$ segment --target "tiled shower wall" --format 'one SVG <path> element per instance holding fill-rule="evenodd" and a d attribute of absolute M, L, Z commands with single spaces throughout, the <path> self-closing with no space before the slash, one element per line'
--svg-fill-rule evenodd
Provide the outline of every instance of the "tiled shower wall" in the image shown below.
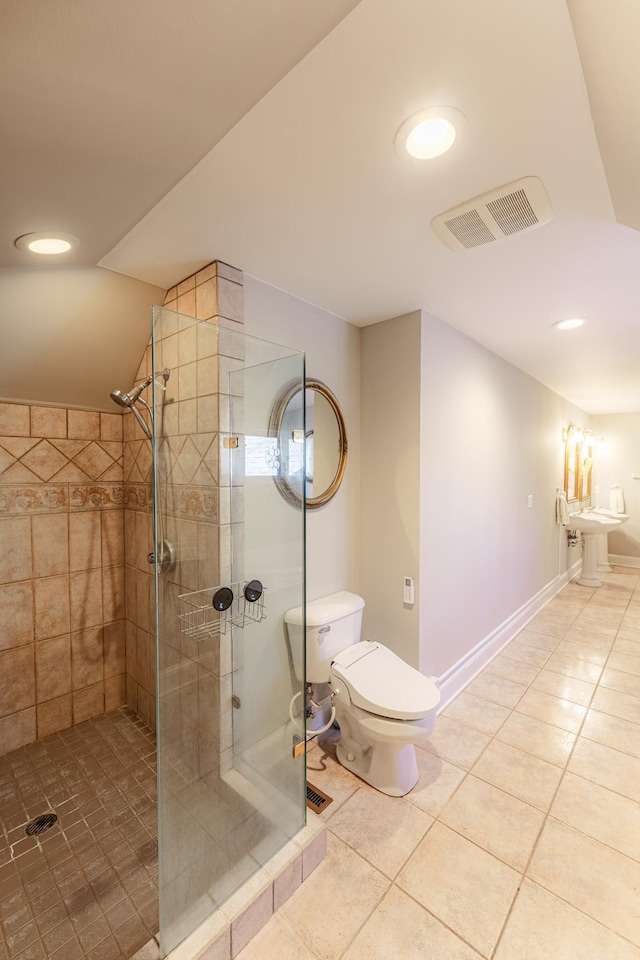
<path fill-rule="evenodd" d="M 153 569 L 147 555 L 153 550 L 151 446 L 132 416 L 3 401 L 0 405 L 0 752 L 4 753 L 127 702 L 144 721 L 155 727 L 155 656 L 153 604 Z M 175 506 L 173 519 L 182 524 L 179 539 L 184 543 L 197 531 L 209 554 L 215 549 L 216 578 L 231 581 L 230 558 L 231 529 L 229 476 L 220 476 L 219 429 L 228 429 L 229 399 L 219 392 L 219 373 L 234 363 L 233 330 L 242 330 L 243 314 L 242 271 L 215 262 L 169 291 L 164 304 L 168 310 L 221 325 L 229 346 L 221 346 L 198 348 L 196 328 L 184 337 L 167 326 L 160 342 L 161 364 L 171 368 L 165 428 L 173 438 L 215 434 L 206 450 L 180 451 L 182 499 Z M 151 374 L 151 346 L 142 359 L 136 382 Z"/>
<path fill-rule="evenodd" d="M 125 703 L 125 645 L 122 415 L 4 402 L 0 404 L 0 753 L 5 753 Z"/>
<path fill-rule="evenodd" d="M 155 330 L 157 368 L 171 370 L 164 394 L 158 389 L 156 424 L 161 481 L 170 480 L 161 509 L 168 525 L 163 535 L 176 546 L 178 557 L 177 571 L 167 577 L 167 595 L 178 612 L 177 594 L 231 581 L 231 529 L 229 477 L 220 432 L 229 429 L 229 397 L 221 388 L 231 365 L 238 364 L 239 344 L 233 333 L 243 329 L 243 276 L 240 270 L 216 261 L 167 292 L 162 320 Z M 153 570 L 147 555 L 153 550 L 151 449 L 134 417 L 124 415 L 125 563 L 127 659 L 127 702 L 152 728 L 155 724 L 155 646 L 153 636 Z M 226 687 L 230 687 L 230 657 L 219 649 L 204 659 L 200 645 L 184 641 L 165 632 L 166 655 L 175 657 L 175 671 L 182 689 L 174 729 L 182 738 L 184 760 L 196 776 L 202 763 L 210 770 L 228 744 L 222 739 L 211 742 L 196 731 L 224 730 L 224 723 L 212 722 L 212 709 L 229 720 L 229 704 L 221 705 Z M 149 344 L 135 379 L 136 384 L 151 375 L 151 349 Z M 212 325 L 181 324 L 178 316 L 210 321 Z"/>

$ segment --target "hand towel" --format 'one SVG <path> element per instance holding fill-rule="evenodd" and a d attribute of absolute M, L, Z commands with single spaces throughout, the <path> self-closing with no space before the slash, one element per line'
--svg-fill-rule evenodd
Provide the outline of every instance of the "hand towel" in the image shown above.
<path fill-rule="evenodd" d="M 624 493 L 620 485 L 617 484 L 611 487 L 609 495 L 609 508 L 616 513 L 626 513 L 625 508 Z"/>
<path fill-rule="evenodd" d="M 558 490 L 556 502 L 556 521 L 558 525 L 563 525 L 569 521 L 569 513 L 565 490 Z"/>

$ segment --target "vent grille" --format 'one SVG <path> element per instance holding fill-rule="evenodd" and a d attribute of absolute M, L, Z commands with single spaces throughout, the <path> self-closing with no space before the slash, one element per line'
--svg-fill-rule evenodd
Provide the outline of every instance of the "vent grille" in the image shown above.
<path fill-rule="evenodd" d="M 487 208 L 504 234 L 509 235 L 536 225 L 539 221 L 528 200 L 524 190 L 518 190 L 494 201 L 487 203 Z"/>
<path fill-rule="evenodd" d="M 432 220 L 432 226 L 441 239 L 451 248 L 458 251 L 491 244 L 542 225 L 553 219 L 549 197 L 541 181 L 535 177 L 526 177 L 490 191 L 439 215 Z"/>
<path fill-rule="evenodd" d="M 495 239 L 493 235 L 484 222 L 476 210 L 472 210 L 462 215 L 445 221 L 446 226 L 457 240 L 466 248 L 469 248 L 490 242 Z"/>
<path fill-rule="evenodd" d="M 311 783 L 307 782 L 306 795 L 306 805 L 317 813 L 321 813 L 324 808 L 332 802 L 332 798 L 322 792 L 312 785 Z"/>

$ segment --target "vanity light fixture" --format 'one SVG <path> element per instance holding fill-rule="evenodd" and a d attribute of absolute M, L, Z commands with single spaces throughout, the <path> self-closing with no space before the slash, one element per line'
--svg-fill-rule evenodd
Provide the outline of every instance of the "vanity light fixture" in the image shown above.
<path fill-rule="evenodd" d="M 65 253 L 78 245 L 79 241 L 74 235 L 52 231 L 48 232 L 29 233 L 18 237 L 15 241 L 15 246 L 22 251 L 44 255 L 57 255 Z"/>
<path fill-rule="evenodd" d="M 395 142 L 397 151 L 402 157 L 407 153 L 415 159 L 434 159 L 450 149 L 466 128 L 466 121 L 462 113 L 452 107 L 429 107 L 414 114 L 405 121 L 397 132 Z"/>
<path fill-rule="evenodd" d="M 575 329 L 583 325 L 585 322 L 584 318 L 570 318 L 563 320 L 559 321 L 553 324 L 553 327 L 559 330 L 566 330 Z"/>
<path fill-rule="evenodd" d="M 582 442 L 584 435 L 583 429 L 575 424 L 570 424 L 568 428 L 564 428 L 562 435 L 563 443 L 577 445 Z"/>

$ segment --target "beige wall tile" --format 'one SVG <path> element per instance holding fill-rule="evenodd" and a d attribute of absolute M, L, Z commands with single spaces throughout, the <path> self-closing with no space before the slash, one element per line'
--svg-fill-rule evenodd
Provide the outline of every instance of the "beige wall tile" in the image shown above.
<path fill-rule="evenodd" d="M 99 568 L 91 571 L 71 573 L 69 579 L 71 614 L 71 627 L 73 631 L 96 625 L 100 625 L 104 622 L 103 613 L 102 584 L 102 570 Z"/>
<path fill-rule="evenodd" d="M 196 302 L 195 287 L 194 287 L 181 293 L 179 287 L 177 302 L 177 308 L 179 313 L 184 316 L 195 317 L 196 311 Z"/>
<path fill-rule="evenodd" d="M 114 678 L 126 672 L 126 636 L 125 621 L 122 619 L 115 622 L 105 624 L 103 637 L 104 643 L 104 678 Z"/>
<path fill-rule="evenodd" d="M 105 679 L 105 710 L 107 711 L 125 705 L 127 701 L 126 694 L 126 677 L 124 673 L 122 675 Z"/>
<path fill-rule="evenodd" d="M 0 554 L 0 584 L 28 579 L 32 577 L 31 519 L 26 517 L 21 518 L 0 518 L 0 540 L 2 547 Z"/>
<path fill-rule="evenodd" d="M 70 629 L 69 580 L 68 575 L 34 580 L 35 596 L 35 634 L 37 640 L 47 639 L 69 633 Z"/>
<path fill-rule="evenodd" d="M 34 645 L 31 644 L 0 652 L 0 676 L 3 680 L 0 684 L 0 716 L 17 713 L 35 705 L 35 672 Z"/>
<path fill-rule="evenodd" d="M 27 744 L 32 743 L 36 738 L 36 710 L 34 706 L 27 709 L 0 719 L 0 755 L 4 755 Z"/>
<path fill-rule="evenodd" d="M 54 639 L 37 642 L 35 650 L 36 660 L 36 672 L 37 702 L 41 703 L 61 696 L 71 692 L 71 647 L 70 636 L 66 635 Z"/>
<path fill-rule="evenodd" d="M 47 482 L 67 465 L 67 458 L 54 446 L 47 439 L 43 439 L 23 456 L 21 463 L 25 466 L 42 480 Z"/>
<path fill-rule="evenodd" d="M 70 693 L 37 705 L 37 739 L 42 739 L 67 728 L 72 725 L 72 698 Z"/>
<path fill-rule="evenodd" d="M 197 331 L 198 323 L 194 322 L 178 332 L 178 360 L 180 366 L 193 362 L 197 359 Z"/>
<path fill-rule="evenodd" d="M 42 478 L 21 463 L 17 462 L 5 469 L 2 475 L 2 481 L 5 483 L 39 483 Z"/>
<path fill-rule="evenodd" d="M 0 623 L 2 627 L 0 631 L 0 649 L 6 649 L 34 642 L 34 612 L 33 585 L 31 581 L 20 582 L 0 585 Z"/>
<path fill-rule="evenodd" d="M 125 511 L 121 509 L 100 512 L 101 533 L 102 565 L 120 564 L 124 562 L 124 517 Z"/>
<path fill-rule="evenodd" d="M 100 416 L 99 412 L 89 411 L 67 410 L 68 437 L 71 439 L 88 439 L 97 440 L 100 436 Z"/>
<path fill-rule="evenodd" d="M 67 413 L 66 409 L 41 406 L 31 406 L 31 437 L 67 438 Z"/>
<path fill-rule="evenodd" d="M 151 723 L 151 698 L 147 690 L 139 685 L 137 687 L 137 705 L 136 710 L 140 718 L 146 723 L 150 725 Z"/>
<path fill-rule="evenodd" d="M 229 280 L 222 277 L 218 277 L 217 285 L 218 299 L 218 314 L 223 317 L 239 322 L 244 322 L 244 295 L 242 285 Z"/>
<path fill-rule="evenodd" d="M 123 415 L 118 413 L 112 414 L 100 413 L 100 439 L 107 441 L 123 441 Z"/>
<path fill-rule="evenodd" d="M 199 282 L 195 290 L 196 302 L 196 310 L 195 315 L 200 320 L 208 320 L 217 314 L 217 296 L 216 277 L 206 278 L 203 272 L 203 281 Z"/>
<path fill-rule="evenodd" d="M 125 618 L 124 575 L 124 565 L 107 567 L 103 569 L 103 614 L 104 622 L 108 623 Z"/>
<path fill-rule="evenodd" d="M 30 410 L 28 405 L 8 403 L 0 403 L 0 436 L 15 436 L 30 437 Z"/>
<path fill-rule="evenodd" d="M 195 288 L 196 282 L 196 273 L 182 280 L 177 286 L 177 297 L 185 296 L 184 295 Z"/>
<path fill-rule="evenodd" d="M 104 659 L 103 630 L 101 626 L 72 633 L 71 638 L 72 678 L 73 690 L 76 691 L 102 681 L 104 676 Z"/>
<path fill-rule="evenodd" d="M 104 712 L 104 683 L 101 682 L 77 691 L 73 692 L 73 720 L 74 724 L 80 723 L 87 719 L 100 714 Z"/>
<path fill-rule="evenodd" d="M 69 573 L 68 514 L 51 514 L 53 515 L 33 516 L 32 523 L 33 577 L 45 577 Z"/>
<path fill-rule="evenodd" d="M 78 453 L 73 462 L 92 479 L 98 479 L 113 464 L 113 460 L 105 450 L 96 442 L 91 442 Z"/>

